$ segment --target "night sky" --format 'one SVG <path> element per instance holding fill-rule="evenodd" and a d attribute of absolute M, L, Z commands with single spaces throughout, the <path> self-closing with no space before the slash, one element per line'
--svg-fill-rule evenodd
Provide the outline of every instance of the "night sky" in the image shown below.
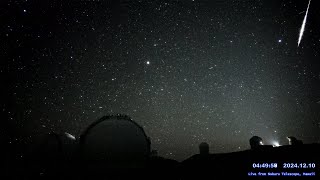
<path fill-rule="evenodd" d="M 178 160 L 182 160 L 198 152 L 198 145 L 202 142 L 208 142 L 212 153 L 230 152 L 249 149 L 249 138 L 255 135 L 262 137 L 266 145 L 276 141 L 287 145 L 286 136 L 295 136 L 307 143 L 320 142 L 320 12 L 317 8 L 315 0 L 311 2 L 304 32 L 299 48 L 297 45 L 300 29 L 309 0 L 230 0 L 202 1 L 198 0 L 150 1 L 59 0 L 13 0 L 1 2 L 0 8 L 1 38 L 0 47 L 2 87 L 1 108 L 4 119 L 0 134 L 10 142 L 20 138 L 53 131 L 59 133 L 67 132 L 79 136 L 88 125 L 104 115 L 121 113 L 128 115 L 135 121 L 142 126 L 151 139 L 152 149 L 157 149 L 161 156 Z"/>

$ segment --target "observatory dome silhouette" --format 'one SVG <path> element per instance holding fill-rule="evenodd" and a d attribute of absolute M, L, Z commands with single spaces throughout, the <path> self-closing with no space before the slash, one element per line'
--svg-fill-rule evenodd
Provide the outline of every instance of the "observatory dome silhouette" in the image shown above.
<path fill-rule="evenodd" d="M 145 162 L 148 157 L 150 153 L 150 140 L 146 135 L 142 127 L 135 122 L 127 116 L 116 115 L 118 116 L 105 116 L 90 125 L 83 133 L 80 137 L 80 142 L 81 156 L 85 158 L 86 160 L 101 161 L 107 162 L 106 166 L 111 167 L 137 167 L 144 166 Z"/>

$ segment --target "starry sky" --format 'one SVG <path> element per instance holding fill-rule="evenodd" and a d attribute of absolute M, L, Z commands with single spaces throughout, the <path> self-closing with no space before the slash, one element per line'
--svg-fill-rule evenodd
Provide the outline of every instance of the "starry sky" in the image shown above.
<path fill-rule="evenodd" d="M 320 142 L 320 30 L 320 12 L 316 9 L 315 2 L 311 1 L 305 31 L 299 47 L 297 47 L 299 32 L 309 0 L 226 0 L 214 0 L 131 1 L 79 0 L 10 0 L 1 3 L 0 9 L 1 27 L 1 78 L 6 90 L 2 95 L 1 108 L 5 116 L 0 134 L 10 140 L 53 131 L 59 133 L 67 132 L 79 136 L 89 124 L 106 114 L 126 114 L 143 127 L 147 135 L 151 138 L 152 148 L 158 150 L 159 155 L 178 160 L 182 160 L 198 152 L 198 145 L 202 142 L 208 142 L 212 153 L 232 152 L 249 149 L 249 138 L 255 135 L 262 137 L 266 145 L 276 141 L 287 145 L 286 136 L 295 136 L 306 143 Z"/>

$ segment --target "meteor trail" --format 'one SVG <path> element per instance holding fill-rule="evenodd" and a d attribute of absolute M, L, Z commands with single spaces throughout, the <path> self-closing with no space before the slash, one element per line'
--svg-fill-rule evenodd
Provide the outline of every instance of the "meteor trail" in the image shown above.
<path fill-rule="evenodd" d="M 301 41 L 305 28 L 306 21 L 308 13 L 308 11 L 311 0 L 309 0 L 309 1 L 306 13 L 304 18 L 303 21 L 300 31 L 299 35 L 298 46 L 298 48 Z"/>
<path fill-rule="evenodd" d="M 65 132 L 65 135 L 72 140 L 76 140 L 75 136 L 72 135 L 72 134 Z"/>

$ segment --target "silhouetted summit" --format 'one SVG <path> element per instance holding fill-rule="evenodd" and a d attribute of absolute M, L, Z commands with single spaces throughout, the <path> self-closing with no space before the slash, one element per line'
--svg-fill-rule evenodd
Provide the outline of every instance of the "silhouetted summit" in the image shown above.
<path fill-rule="evenodd" d="M 272 171 L 269 169 L 259 169 L 259 164 L 268 163 L 277 163 L 278 169 L 271 169 L 276 172 L 284 171 L 288 173 L 300 172 L 319 173 L 319 168 L 311 168 L 319 166 L 319 160 L 320 144 L 301 144 L 303 142 L 292 136 L 287 137 L 290 145 L 275 147 L 268 145 L 264 145 L 262 138 L 258 136 L 254 136 L 249 139 L 250 149 L 237 152 L 223 153 L 210 153 L 209 144 L 205 142 L 199 143 L 199 153 L 192 156 L 181 162 L 159 156 L 157 149 L 151 151 L 151 140 L 146 134 L 143 128 L 128 116 L 122 115 L 107 115 L 95 121 L 84 130 L 79 139 L 69 133 L 58 134 L 53 132 L 36 136 L 31 140 L 30 147 L 24 146 L 16 147 L 20 149 L 25 149 L 25 158 L 20 161 L 10 158 L 6 163 L 12 163 L 12 166 L 8 166 L 6 176 L 31 179 L 38 177 L 55 178 L 63 179 L 70 177 L 84 179 L 93 179 L 102 177 L 108 179 L 126 179 L 130 178 L 149 179 L 200 179 L 208 177 L 214 178 L 223 177 L 248 177 L 248 171 L 251 175 L 258 171 Z M 283 168 L 285 164 L 289 165 L 300 164 L 310 167 L 309 169 L 305 169 Z"/>

